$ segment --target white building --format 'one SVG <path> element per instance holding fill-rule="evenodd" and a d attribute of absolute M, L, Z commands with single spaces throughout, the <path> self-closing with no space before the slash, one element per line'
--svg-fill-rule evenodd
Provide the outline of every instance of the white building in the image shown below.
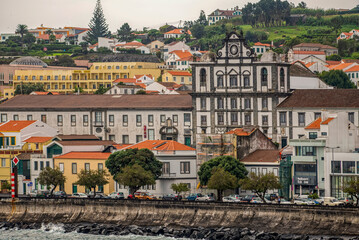
<path fill-rule="evenodd" d="M 227 10 L 220 10 L 218 9 L 213 12 L 209 15 L 208 16 L 208 23 L 209 25 L 213 25 L 217 22 L 223 19 L 230 19 L 234 17 L 238 17 L 241 16 L 242 12 L 238 7 L 233 8 L 235 9 Z"/>
<path fill-rule="evenodd" d="M 181 143 L 185 143 L 192 142 L 192 98 L 188 95 L 178 95 L 54 95 L 50 96 L 46 95 L 19 95 L 0 105 L 0 110 L 4 118 L 12 119 L 16 117 L 21 120 L 28 118 L 45 120 L 49 126 L 58 129 L 60 134 L 93 134 L 104 140 L 112 140 L 118 143 L 135 143 L 147 139 L 151 140 L 160 139 L 176 140 Z"/>
<path fill-rule="evenodd" d="M 291 89 L 331 89 L 334 88 L 328 85 L 324 82 L 305 65 L 300 61 L 296 61 L 291 65 L 290 70 L 290 85 Z"/>
<path fill-rule="evenodd" d="M 355 126 L 359 126 L 359 101 L 358 103 L 359 95 L 359 90 L 355 89 L 315 89 L 311 90 L 307 89 L 308 90 L 295 90 L 292 95 L 277 106 L 277 112 L 276 116 L 278 124 L 278 135 L 277 142 L 281 143 L 281 146 L 285 147 L 290 139 L 299 139 L 305 135 L 305 128 L 308 124 L 321 117 L 323 118 L 329 114 L 333 114 L 344 113 L 349 121 L 353 123 Z"/>
<path fill-rule="evenodd" d="M 108 91 L 103 94 L 107 94 L 114 95 L 131 94 L 135 94 L 139 91 L 141 90 L 145 90 L 145 89 L 138 85 L 122 85 L 119 84 L 112 86 Z"/>
<path fill-rule="evenodd" d="M 288 52 L 288 59 L 290 62 L 294 62 L 300 60 L 301 60 L 310 56 L 314 56 L 317 58 L 321 59 L 322 61 L 326 61 L 326 53 L 323 51 L 302 51 L 294 50 L 290 49 Z"/>
<path fill-rule="evenodd" d="M 170 52 L 166 61 L 165 62 L 167 68 L 181 70 L 188 70 L 190 67 L 190 62 L 193 62 L 194 58 L 194 57 L 190 51 L 180 50 L 177 50 Z"/>
<path fill-rule="evenodd" d="M 164 38 L 168 39 L 169 38 L 179 38 L 183 36 L 184 36 L 185 32 L 185 30 L 183 29 L 174 29 L 165 33 L 164 34 Z M 187 30 L 187 34 L 191 35 L 191 34 L 190 30 Z"/>
<path fill-rule="evenodd" d="M 1 33 L 0 36 L 0 42 L 4 42 L 11 37 L 20 36 L 20 34 L 12 33 Z"/>
<path fill-rule="evenodd" d="M 266 44 L 258 42 L 254 44 L 253 48 L 254 50 L 257 55 L 262 54 L 269 50 L 271 48 L 271 44 Z"/>
<path fill-rule="evenodd" d="M 143 187 L 140 191 L 144 191 L 152 193 L 159 196 L 175 192 L 171 189 L 171 184 L 186 183 L 191 192 L 196 192 L 197 180 L 196 157 L 196 149 L 190 147 L 172 140 L 147 140 L 136 144 L 122 149 L 122 150 L 138 148 L 139 149 L 147 148 L 152 151 L 157 159 L 162 162 L 163 166 L 162 170 L 162 174 L 157 181 L 155 185 Z M 129 191 L 116 183 L 115 190 L 126 193 Z"/>
<path fill-rule="evenodd" d="M 169 44 L 165 45 L 164 46 L 162 50 L 163 52 L 162 57 L 165 62 L 168 58 L 170 53 L 177 50 L 184 51 L 189 51 L 192 49 L 182 41 L 178 41 L 180 42 L 173 42 Z"/>

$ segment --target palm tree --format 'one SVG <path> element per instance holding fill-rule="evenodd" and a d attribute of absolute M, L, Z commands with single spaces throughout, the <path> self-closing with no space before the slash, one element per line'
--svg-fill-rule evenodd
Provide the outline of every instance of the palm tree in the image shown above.
<path fill-rule="evenodd" d="M 28 33 L 27 25 L 23 24 L 18 24 L 17 27 L 16 32 L 15 30 L 16 33 L 21 35 L 21 39 L 23 39 L 23 36 L 27 33 Z"/>
<path fill-rule="evenodd" d="M 45 34 L 52 35 L 50 34 L 54 34 L 53 33 L 51 29 L 47 29 L 45 32 Z"/>

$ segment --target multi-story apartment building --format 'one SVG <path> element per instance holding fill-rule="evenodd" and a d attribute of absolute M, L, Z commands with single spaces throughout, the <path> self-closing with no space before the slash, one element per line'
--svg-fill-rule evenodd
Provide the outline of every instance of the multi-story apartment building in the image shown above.
<path fill-rule="evenodd" d="M 9 119 L 29 119 L 40 120 L 59 130 L 59 134 L 93 134 L 104 140 L 112 140 L 119 143 L 135 143 L 146 139 L 153 140 L 159 139 L 170 140 L 174 140 L 187 145 L 192 145 L 192 110 L 191 97 L 188 95 L 178 95 L 51 95 L 19 95 L 0 105 L 0 111 L 3 117 Z"/>
<path fill-rule="evenodd" d="M 14 77 L 14 88 L 23 83 L 40 83 L 44 84 L 45 89 L 49 91 L 53 91 L 65 93 L 73 92 L 76 87 L 80 87 L 85 93 L 94 93 L 100 86 L 111 87 L 113 81 L 119 78 L 132 78 L 136 75 L 145 75 L 143 74 L 151 75 L 157 79 L 161 74 L 160 63 L 142 62 L 99 62 L 93 64 L 89 70 L 81 68 L 72 68 L 50 69 L 45 68 L 26 70 L 16 70 Z"/>
<path fill-rule="evenodd" d="M 309 89 L 305 90 L 295 90 L 291 96 L 278 105 L 276 117 L 278 124 L 278 135 L 277 139 L 281 146 L 286 146 L 289 139 L 298 139 L 305 135 L 305 128 L 307 125 L 325 114 L 332 113 L 339 113 L 344 112 L 347 116 L 349 121 L 353 123 L 355 126 L 359 126 L 359 90 L 355 89 Z"/>
<path fill-rule="evenodd" d="M 218 9 L 213 12 L 209 15 L 208 16 L 208 23 L 209 25 L 213 25 L 217 22 L 224 19 L 230 19 L 234 17 L 238 17 L 241 16 L 242 12 L 238 7 L 233 8 L 235 9 L 227 10 L 220 10 Z"/>
<path fill-rule="evenodd" d="M 203 133 L 210 134 L 224 133 L 234 128 L 253 125 L 258 125 L 263 132 L 268 136 L 276 140 L 278 128 L 276 106 L 289 95 L 290 84 L 289 63 L 280 61 L 276 54 L 268 52 L 266 56 L 262 56 L 262 60 L 258 62 L 254 51 L 247 45 L 243 36 L 232 31 L 225 39 L 223 48 L 218 51 L 216 61 L 200 62 L 196 62 L 191 65 L 193 74 L 192 85 L 192 98 L 194 110 L 193 119 L 193 128 L 195 134 Z"/>

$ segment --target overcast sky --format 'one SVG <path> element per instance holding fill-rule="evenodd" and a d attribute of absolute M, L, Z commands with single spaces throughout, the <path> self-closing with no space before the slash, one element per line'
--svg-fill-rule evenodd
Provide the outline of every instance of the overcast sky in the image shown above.
<path fill-rule="evenodd" d="M 198 18 L 200 10 L 204 10 L 207 15 L 216 9 L 229 9 L 236 6 L 242 7 L 248 2 L 256 2 L 259 0 L 125 0 L 102 0 L 103 10 L 111 31 L 120 28 L 123 23 L 128 22 L 132 28 L 140 30 L 144 27 L 157 28 L 167 23 L 175 25 L 181 20 L 194 20 Z M 66 26 L 83 27 L 87 27 L 92 15 L 97 0 L 0 0 L 0 33 L 14 32 L 18 23 L 25 24 L 30 28 L 34 28 L 41 25 L 58 28 Z M 352 8 L 359 4 L 359 0 L 305 0 L 310 8 Z M 296 4 L 302 0 L 288 0 Z"/>

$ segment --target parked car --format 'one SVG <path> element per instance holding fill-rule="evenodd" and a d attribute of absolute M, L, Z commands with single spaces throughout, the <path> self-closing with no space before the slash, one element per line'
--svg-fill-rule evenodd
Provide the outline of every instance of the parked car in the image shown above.
<path fill-rule="evenodd" d="M 53 192 L 53 197 L 56 198 L 67 198 L 67 196 L 66 192 L 62 191 L 55 191 L 57 192 Z"/>
<path fill-rule="evenodd" d="M 113 192 L 107 196 L 110 198 L 115 199 L 124 199 L 124 193 L 122 192 Z"/>
<path fill-rule="evenodd" d="M 258 197 L 255 195 L 246 195 L 245 197 L 240 200 L 240 202 L 245 203 L 249 203 L 253 200 L 251 199 Z"/>
<path fill-rule="evenodd" d="M 38 190 L 36 197 L 41 198 L 45 198 L 49 197 L 50 193 L 48 190 Z"/>
<path fill-rule="evenodd" d="M 324 200 L 323 205 L 328 206 L 343 206 L 344 204 L 343 202 L 337 201 L 339 200 L 333 197 L 324 197 Z"/>
<path fill-rule="evenodd" d="M 353 205 L 354 203 L 354 202 L 352 198 L 344 197 L 342 198 L 338 198 L 338 201 L 344 203 L 344 205 Z"/>
<path fill-rule="evenodd" d="M 235 201 L 232 197 L 228 196 L 227 197 L 223 197 L 222 200 L 224 202 L 235 202 Z"/>
<path fill-rule="evenodd" d="M 91 198 L 107 198 L 107 196 L 101 192 L 96 191 L 96 196 L 93 191 L 91 191 L 88 193 L 88 197 Z"/>
<path fill-rule="evenodd" d="M 37 195 L 38 190 L 34 189 L 33 190 L 32 189 L 28 195 L 31 197 L 36 197 Z"/>
<path fill-rule="evenodd" d="M 182 200 L 182 196 L 177 194 L 166 194 L 168 195 L 163 195 L 162 198 L 162 200 L 167 200 L 178 201 Z"/>
<path fill-rule="evenodd" d="M 235 194 L 233 194 L 226 197 L 232 198 L 231 199 L 235 202 L 240 202 L 242 198 L 240 197 L 242 196 Z"/>
<path fill-rule="evenodd" d="M 317 199 L 313 199 L 314 203 L 317 205 L 322 205 L 324 201 L 324 198 L 319 198 Z"/>
<path fill-rule="evenodd" d="M 156 200 L 157 198 L 156 196 L 150 193 L 144 192 L 136 192 L 134 193 L 134 197 L 135 199 L 150 200 Z"/>
<path fill-rule="evenodd" d="M 194 201 L 198 198 L 196 197 L 200 197 L 204 196 L 200 193 L 193 193 L 189 195 L 186 199 L 189 201 Z"/>
<path fill-rule="evenodd" d="M 207 201 L 205 202 L 211 201 L 215 201 L 215 198 L 213 196 L 209 195 L 203 195 L 205 196 L 198 197 L 194 200 L 197 201 Z"/>
<path fill-rule="evenodd" d="M 252 198 L 253 199 L 249 202 L 252 203 L 263 203 L 263 200 L 262 199 L 258 197 L 256 197 Z"/>
<path fill-rule="evenodd" d="M 293 203 L 296 205 L 308 205 L 308 203 L 306 199 L 298 198 L 297 198 L 293 200 Z"/>
<path fill-rule="evenodd" d="M 71 196 L 75 198 L 88 198 L 88 195 L 84 193 L 73 193 Z"/>

